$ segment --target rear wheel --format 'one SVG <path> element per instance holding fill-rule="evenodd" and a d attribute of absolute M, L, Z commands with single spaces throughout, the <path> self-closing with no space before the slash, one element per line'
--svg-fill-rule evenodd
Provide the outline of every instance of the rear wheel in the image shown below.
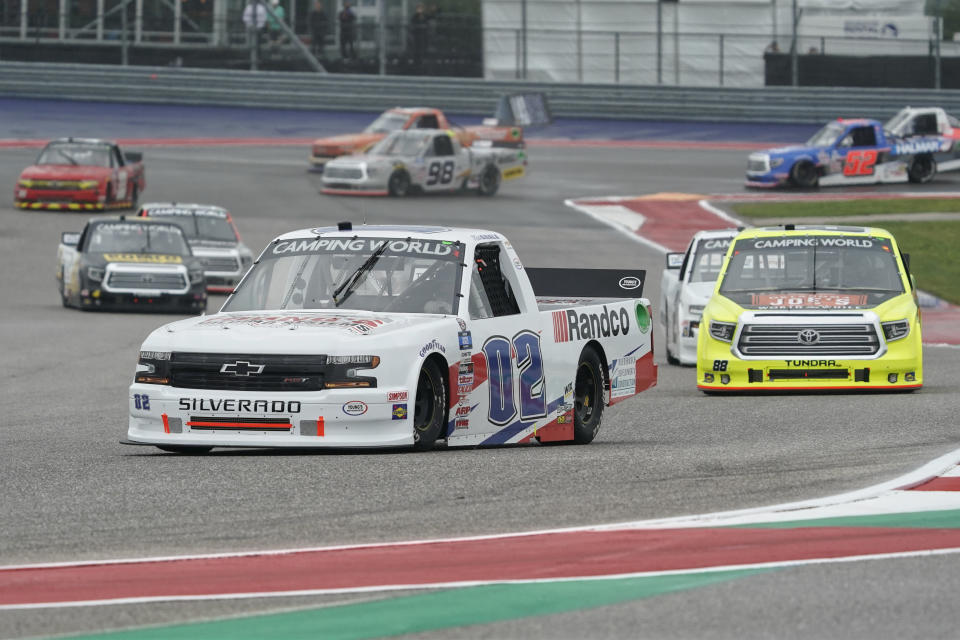
<path fill-rule="evenodd" d="M 391 196 L 398 197 L 406 196 L 410 190 L 410 175 L 405 171 L 399 170 L 391 174 L 388 183 L 388 191 Z"/>
<path fill-rule="evenodd" d="M 587 347 L 582 352 L 578 363 L 574 387 L 574 442 L 578 444 L 588 444 L 594 439 L 599 430 L 604 406 L 603 396 L 605 385 L 605 369 L 597 352 L 591 347 Z"/>
<path fill-rule="evenodd" d="M 815 165 L 811 162 L 807 160 L 798 161 L 791 169 L 790 174 L 790 179 L 793 184 L 802 188 L 812 188 L 817 186 L 819 177 Z"/>
<path fill-rule="evenodd" d="M 501 179 L 500 171 L 493 165 L 487 165 L 482 172 L 479 179 L 478 193 L 483 196 L 491 196 L 495 195 L 499 188 Z"/>
<path fill-rule="evenodd" d="M 421 368 L 416 392 L 414 410 L 414 450 L 427 450 L 431 449 L 442 432 L 445 421 L 447 398 L 446 388 L 443 379 L 443 375 L 435 361 L 429 359 Z"/>
<path fill-rule="evenodd" d="M 928 183 L 933 180 L 937 172 L 937 167 L 936 162 L 931 155 L 920 155 L 913 158 L 908 168 L 908 178 L 911 183 L 924 184 Z"/>
<path fill-rule="evenodd" d="M 213 446 L 172 445 L 156 445 L 161 450 L 167 452 L 188 455 L 200 455 L 205 454 L 212 450 Z"/>

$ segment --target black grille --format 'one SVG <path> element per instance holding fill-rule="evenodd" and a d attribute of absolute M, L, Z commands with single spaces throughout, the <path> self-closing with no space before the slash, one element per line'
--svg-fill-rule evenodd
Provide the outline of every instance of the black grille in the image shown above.
<path fill-rule="evenodd" d="M 115 289 L 159 290 L 182 289 L 186 287 L 185 277 L 180 273 L 132 272 L 114 272 L 109 273 L 108 286 Z"/>
<path fill-rule="evenodd" d="M 765 172 L 769 171 L 766 160 L 752 159 L 748 160 L 747 170 L 755 172 Z"/>
<path fill-rule="evenodd" d="M 208 257 L 200 257 L 201 263 L 206 271 L 221 272 L 237 272 L 240 268 L 238 259 L 230 256 L 216 257 Z"/>
<path fill-rule="evenodd" d="M 192 353 L 174 352 L 170 359 L 171 385 L 176 387 L 198 389 L 258 391 L 314 391 L 324 389 L 324 378 L 339 367 L 327 366 L 325 355 L 283 355 Z M 220 371 L 227 365 L 227 372 Z M 235 375 L 237 371 L 245 375 Z"/>
<path fill-rule="evenodd" d="M 363 171 L 358 167 L 339 167 L 327 165 L 325 168 L 324 173 L 325 178 L 334 179 L 359 180 L 363 179 Z"/>
<path fill-rule="evenodd" d="M 738 343 L 739 351 L 746 356 L 769 357 L 790 357 L 805 358 L 819 356 L 872 356 L 878 352 L 881 344 L 874 326 L 870 324 L 800 325 L 752 324 L 743 327 Z M 801 341 L 801 332 L 816 331 L 816 338 L 808 334 L 805 341 Z"/>
<path fill-rule="evenodd" d="M 818 379 L 846 379 L 850 376 L 848 369 L 769 369 L 769 378 L 771 381 L 778 380 Z"/>

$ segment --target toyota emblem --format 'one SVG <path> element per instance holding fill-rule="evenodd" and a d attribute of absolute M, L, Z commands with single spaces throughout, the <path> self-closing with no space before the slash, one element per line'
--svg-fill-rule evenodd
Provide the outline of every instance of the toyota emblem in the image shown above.
<path fill-rule="evenodd" d="M 797 338 L 800 344 L 809 345 L 817 344 L 820 340 L 820 334 L 816 330 L 810 329 L 806 329 L 799 331 Z"/>

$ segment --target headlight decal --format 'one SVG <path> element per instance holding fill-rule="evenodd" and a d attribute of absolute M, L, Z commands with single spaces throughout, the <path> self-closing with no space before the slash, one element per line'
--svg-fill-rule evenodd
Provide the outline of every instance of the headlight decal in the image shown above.
<path fill-rule="evenodd" d="M 732 342 L 736 327 L 736 323 L 720 322 L 711 320 L 709 326 L 709 331 L 711 336 L 716 339 L 728 343 Z"/>
<path fill-rule="evenodd" d="M 905 319 L 901 320 L 884 322 L 881 323 L 886 341 L 889 342 L 901 339 L 909 335 L 910 329 L 910 325 L 909 320 Z"/>

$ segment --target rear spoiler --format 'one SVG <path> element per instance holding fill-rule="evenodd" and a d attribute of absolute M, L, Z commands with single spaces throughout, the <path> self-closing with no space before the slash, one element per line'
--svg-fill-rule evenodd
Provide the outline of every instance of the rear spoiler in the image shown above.
<path fill-rule="evenodd" d="M 562 298 L 607 298 L 642 297 L 646 270 L 614 269 L 578 269 L 556 268 L 527 268 L 526 271 L 536 296 Z"/>

